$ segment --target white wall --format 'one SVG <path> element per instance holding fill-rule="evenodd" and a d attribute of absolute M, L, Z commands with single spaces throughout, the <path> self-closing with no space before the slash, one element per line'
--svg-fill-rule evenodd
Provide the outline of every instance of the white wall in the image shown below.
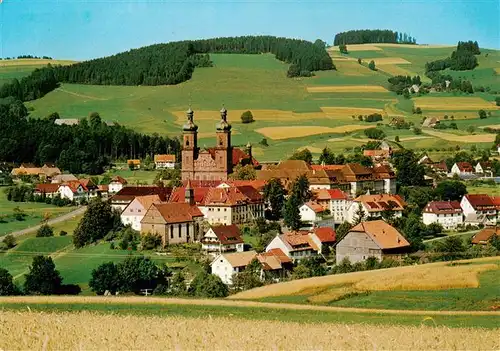
<path fill-rule="evenodd" d="M 116 193 L 122 189 L 124 185 L 119 182 L 111 182 L 109 185 L 109 192 L 112 193 Z"/>
<path fill-rule="evenodd" d="M 306 222 L 313 222 L 317 220 L 317 217 L 315 212 L 308 206 L 304 204 L 299 209 L 300 211 L 301 221 Z"/>
<path fill-rule="evenodd" d="M 266 252 L 267 252 L 273 249 L 281 249 L 290 259 L 291 257 L 289 250 L 287 246 L 282 240 L 279 236 L 276 236 L 268 245 L 266 248 Z"/>
<path fill-rule="evenodd" d="M 424 213 L 423 214 L 423 223 L 427 225 L 434 223 L 438 223 L 442 225 L 444 229 L 449 230 L 456 229 L 459 225 L 463 224 L 463 216 L 461 213 L 445 214 Z"/>

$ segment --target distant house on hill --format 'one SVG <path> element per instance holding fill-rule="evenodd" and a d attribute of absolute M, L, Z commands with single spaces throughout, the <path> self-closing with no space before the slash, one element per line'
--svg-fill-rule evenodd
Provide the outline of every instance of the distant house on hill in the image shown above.
<path fill-rule="evenodd" d="M 398 232 L 394 227 L 381 220 L 375 221 L 369 221 L 360 223 L 350 230 L 348 234 L 336 245 L 336 261 L 338 265 L 344 258 L 348 258 L 352 264 L 353 263 L 364 261 L 370 257 L 374 257 L 381 261 L 384 257 L 398 258 L 402 255 L 409 252 L 410 245 L 403 235 Z"/>

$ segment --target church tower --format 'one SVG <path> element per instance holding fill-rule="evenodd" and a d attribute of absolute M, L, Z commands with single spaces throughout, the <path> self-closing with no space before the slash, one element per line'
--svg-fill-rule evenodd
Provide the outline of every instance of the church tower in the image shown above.
<path fill-rule="evenodd" d="M 182 180 L 194 179 L 195 168 L 194 164 L 198 154 L 197 135 L 198 126 L 194 123 L 193 119 L 194 113 L 190 107 L 186 113 L 187 120 L 183 127 L 183 135 L 182 158 Z"/>
<path fill-rule="evenodd" d="M 226 176 L 232 172 L 232 158 L 231 135 L 231 125 L 227 121 L 227 110 L 223 107 L 220 112 L 221 116 L 221 120 L 217 123 L 216 128 L 216 137 L 215 158 L 218 170 L 225 173 Z"/>

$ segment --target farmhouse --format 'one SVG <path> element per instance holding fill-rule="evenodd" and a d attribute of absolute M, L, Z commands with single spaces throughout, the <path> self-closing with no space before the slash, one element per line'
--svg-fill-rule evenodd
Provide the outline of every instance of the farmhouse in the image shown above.
<path fill-rule="evenodd" d="M 174 154 L 156 154 L 158 155 L 154 155 L 154 161 L 156 170 L 157 169 L 173 169 L 175 168 L 176 158 Z"/>
<path fill-rule="evenodd" d="M 238 226 L 233 224 L 234 225 L 227 225 L 213 226 L 206 232 L 201 241 L 202 245 L 202 251 L 211 254 L 220 254 L 224 252 L 244 252 L 244 243 Z"/>
<path fill-rule="evenodd" d="M 495 227 L 485 228 L 483 229 L 472 237 L 471 243 L 475 245 L 484 245 L 488 244 L 493 237 L 496 236 L 500 239 L 500 227 L 496 226 Z"/>
<path fill-rule="evenodd" d="M 223 282 L 228 285 L 232 285 L 232 281 L 233 275 L 238 273 L 243 272 L 246 267 L 252 260 L 256 258 L 257 254 L 255 251 L 247 251 L 245 252 L 227 253 L 218 255 L 211 263 L 211 273 L 216 275 L 220 277 Z"/>
<path fill-rule="evenodd" d="M 229 174 L 233 173 L 233 169 L 237 164 L 245 165 L 250 164 L 255 167 L 259 166 L 258 162 L 253 158 L 249 143 L 245 151 L 233 147 L 231 143 L 231 126 L 227 121 L 227 110 L 223 107 L 220 112 L 221 116 L 221 120 L 216 124 L 216 147 L 202 150 L 198 146 L 198 126 L 194 124 L 193 117 L 194 113 L 190 107 L 187 113 L 187 120 L 183 127 L 182 169 L 182 180 L 227 180 Z"/>
<path fill-rule="evenodd" d="M 141 222 L 143 218 L 147 211 L 153 203 L 160 203 L 161 201 L 159 195 L 147 195 L 145 196 L 137 196 L 123 211 L 120 216 L 121 220 L 124 225 L 131 225 L 132 229 L 137 231 L 141 231 Z"/>
<path fill-rule="evenodd" d="M 406 239 L 393 227 L 381 220 L 375 221 L 369 221 L 360 223 L 350 230 L 348 234 L 336 245 L 336 259 L 337 265 L 346 258 L 352 263 L 364 261 L 371 256 L 381 260 L 386 257 L 397 258 L 409 251 L 410 245 Z"/>
<path fill-rule="evenodd" d="M 58 184 L 71 181 L 77 181 L 78 179 L 77 177 L 72 174 L 60 174 L 53 177 L 52 176 L 51 183 L 56 184 Z"/>
<path fill-rule="evenodd" d="M 478 162 L 474 168 L 475 172 L 475 173 L 491 177 L 493 176 L 493 172 L 492 165 L 490 162 Z"/>
<path fill-rule="evenodd" d="M 384 212 L 391 212 L 394 217 L 401 217 L 406 204 L 399 195 L 385 194 L 372 195 L 366 194 L 368 195 L 362 195 L 354 199 L 347 210 L 346 220 L 350 222 L 356 217 L 356 213 L 361 206 L 366 218 L 380 218 Z"/>
<path fill-rule="evenodd" d="M 427 225 L 433 223 L 437 223 L 442 225 L 444 229 L 449 230 L 454 230 L 463 224 L 463 212 L 459 202 L 457 201 L 433 201 L 428 203 L 425 207 L 423 211 L 423 223 Z"/>
<path fill-rule="evenodd" d="M 58 192 L 61 198 L 65 198 L 71 201 L 75 201 L 79 202 L 79 201 L 88 199 L 89 195 L 89 191 L 87 187 L 83 185 L 80 181 L 69 181 L 71 182 L 66 182 L 59 185 Z"/>
<path fill-rule="evenodd" d="M 464 175 L 468 175 L 473 173 L 474 171 L 474 169 L 470 163 L 466 162 L 458 162 L 454 164 L 451 169 L 451 174 Z"/>
<path fill-rule="evenodd" d="M 285 255 L 283 251 L 279 249 L 271 249 L 271 250 L 257 255 L 257 258 L 262 267 L 261 280 L 271 280 L 277 282 L 283 279 L 288 277 L 293 268 L 293 264 L 291 259 Z"/>
<path fill-rule="evenodd" d="M 303 222 L 310 223 L 314 223 L 322 219 L 325 210 L 320 204 L 310 201 L 304 204 L 299 208 L 301 220 Z"/>
<path fill-rule="evenodd" d="M 43 196 L 51 198 L 57 194 L 58 194 L 59 184 L 53 184 L 39 183 L 41 184 L 37 184 L 34 190 L 34 195 L 39 196 Z"/>
<path fill-rule="evenodd" d="M 153 203 L 149 208 L 141 221 L 141 233 L 150 233 L 159 235 L 162 239 L 162 245 L 186 243 L 191 242 L 199 237 L 200 225 L 203 219 L 203 215 L 197 206 L 186 203 Z"/>
<path fill-rule="evenodd" d="M 116 193 L 120 191 L 126 184 L 127 186 L 127 182 L 123 177 L 119 176 L 114 176 L 109 184 L 109 188 L 108 189 L 110 193 Z"/>
<path fill-rule="evenodd" d="M 497 223 L 497 207 L 494 200 L 489 195 L 483 194 L 465 194 L 460 203 L 463 213 L 465 217 L 465 223 L 476 224 L 493 225 Z"/>
<path fill-rule="evenodd" d="M 351 202 L 349 199 L 348 195 L 339 189 L 321 189 L 313 192 L 313 197 L 316 202 L 322 206 L 324 210 L 328 210 L 333 218 L 334 223 L 338 224 L 343 223 L 346 219 L 346 215 L 347 209 Z"/>
<path fill-rule="evenodd" d="M 166 202 L 170 196 L 173 189 L 169 187 L 147 186 L 128 186 L 123 188 L 110 198 L 112 208 L 122 211 L 138 196 L 154 195 L 158 195 L 162 202 Z"/>
<path fill-rule="evenodd" d="M 14 177 L 29 176 L 35 176 L 41 179 L 47 179 L 61 174 L 60 169 L 53 164 L 49 163 L 45 163 L 42 167 L 37 167 L 30 163 L 23 163 L 17 168 L 13 168 L 10 174 Z"/>
<path fill-rule="evenodd" d="M 392 154 L 392 150 L 388 150 L 377 149 L 373 150 L 364 150 L 363 153 L 364 156 L 370 157 L 375 164 L 388 162 Z"/>
<path fill-rule="evenodd" d="M 128 160 L 127 161 L 127 166 L 130 167 L 128 168 L 133 170 L 137 169 L 140 169 L 141 167 L 141 160 L 137 159 L 130 159 Z"/>

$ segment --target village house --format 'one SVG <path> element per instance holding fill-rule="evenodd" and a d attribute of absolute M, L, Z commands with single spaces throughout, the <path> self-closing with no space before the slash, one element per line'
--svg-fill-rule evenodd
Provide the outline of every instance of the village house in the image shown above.
<path fill-rule="evenodd" d="M 463 212 L 459 202 L 457 201 L 432 201 L 427 204 L 423 210 L 423 224 L 428 225 L 434 223 L 442 225 L 445 230 L 456 230 L 458 227 L 463 225 Z"/>
<path fill-rule="evenodd" d="M 138 231 L 142 231 L 141 222 L 145 215 L 147 211 L 153 203 L 160 203 L 161 201 L 159 195 L 148 195 L 144 196 L 138 196 L 127 206 L 126 206 L 120 216 L 121 220 L 124 225 L 130 225 L 132 229 Z"/>
<path fill-rule="evenodd" d="M 360 209 L 360 204 L 366 218 L 381 218 L 384 213 L 391 212 L 394 218 L 401 217 L 406 204 L 399 195 L 385 194 L 381 194 L 373 195 L 367 194 L 365 195 L 361 195 L 354 199 L 348 208 L 346 217 L 347 221 L 352 222 L 357 215 L 356 212 Z"/>
<path fill-rule="evenodd" d="M 470 163 L 466 162 L 457 162 L 452 166 L 450 174 L 465 175 L 469 175 L 474 173 L 474 169 Z"/>
<path fill-rule="evenodd" d="M 109 193 L 118 193 L 127 183 L 126 179 L 120 176 L 114 176 L 111 180 L 111 181 L 108 188 Z"/>
<path fill-rule="evenodd" d="M 43 180 L 47 179 L 51 179 L 53 177 L 61 174 L 60 169 L 53 164 L 49 163 L 45 163 L 42 167 L 37 167 L 30 163 L 23 163 L 17 168 L 13 168 L 11 172 L 11 176 L 14 177 L 29 176 L 33 176 L 38 177 Z"/>
<path fill-rule="evenodd" d="M 289 257 L 285 255 L 283 251 L 279 249 L 272 249 L 268 251 L 258 254 L 256 257 L 262 267 L 261 274 L 261 280 L 271 281 L 278 282 L 290 276 L 290 274 L 293 268 L 293 262 Z"/>
<path fill-rule="evenodd" d="M 465 194 L 460 203 L 463 213 L 465 217 L 464 222 L 467 224 L 477 225 L 481 224 L 486 225 L 495 225 L 497 222 L 497 207 L 494 200 L 489 195 L 483 194 Z"/>
<path fill-rule="evenodd" d="M 264 217 L 264 201 L 262 195 L 254 188 L 250 186 L 243 186 L 237 187 L 231 186 L 229 187 L 223 187 L 209 188 L 203 198 L 199 203 L 199 207 L 209 224 L 221 224 L 226 225 L 237 224 L 241 224 L 255 219 Z"/>
<path fill-rule="evenodd" d="M 328 210 L 333 219 L 334 223 L 338 224 L 342 223 L 346 220 L 346 216 L 347 210 L 351 202 L 347 194 L 339 189 L 321 189 L 313 192 L 313 197 L 316 202 L 322 206 L 324 210 Z"/>
<path fill-rule="evenodd" d="M 131 159 L 127 160 L 127 167 L 132 170 L 136 170 L 141 168 L 141 160 L 139 159 Z"/>
<path fill-rule="evenodd" d="M 120 211 L 121 213 L 137 196 L 158 195 L 161 201 L 162 202 L 166 202 L 169 198 L 172 192 L 172 188 L 168 187 L 148 186 L 128 186 L 123 188 L 111 197 L 110 201 L 112 208 Z"/>
<path fill-rule="evenodd" d="M 34 195 L 37 196 L 42 196 L 46 197 L 51 198 L 58 194 L 59 184 L 55 184 L 39 183 L 41 184 L 36 184 L 34 191 Z"/>
<path fill-rule="evenodd" d="M 79 181 L 71 181 L 60 184 L 58 188 L 58 192 L 61 198 L 65 198 L 71 201 L 79 202 L 83 200 L 88 200 L 89 196 L 89 191 L 86 186 L 85 186 Z"/>
<path fill-rule="evenodd" d="M 392 150 L 388 150 L 377 149 L 373 150 L 363 150 L 363 155 L 371 158 L 374 164 L 380 164 L 389 162 L 390 157 L 391 158 L 392 154 Z"/>
<path fill-rule="evenodd" d="M 78 178 L 72 174 L 60 174 L 53 177 L 52 176 L 51 183 L 56 184 L 58 184 L 73 181 L 78 181 Z"/>
<path fill-rule="evenodd" d="M 154 161 L 156 170 L 157 169 L 174 169 L 175 167 L 176 162 L 176 158 L 174 154 L 156 154 L 158 155 L 154 155 Z"/>
<path fill-rule="evenodd" d="M 227 225 L 213 226 L 206 232 L 201 241 L 202 245 L 202 251 L 206 253 L 215 255 L 227 252 L 244 252 L 244 243 L 238 226 L 233 224 L 234 225 Z"/>
<path fill-rule="evenodd" d="M 494 227 L 490 227 L 484 228 L 473 236 L 470 242 L 474 245 L 487 245 L 494 236 L 497 236 L 499 240 L 500 238 L 500 227 L 496 226 Z"/>
<path fill-rule="evenodd" d="M 278 235 L 270 242 L 266 248 L 266 252 L 270 251 L 274 249 L 279 249 L 294 262 L 303 259 L 319 255 L 326 246 L 333 246 L 336 239 L 335 231 L 329 227 L 325 227 L 323 228 L 314 228 L 310 231 L 296 231 Z"/>
<path fill-rule="evenodd" d="M 448 168 L 445 161 L 443 160 L 439 162 L 436 162 L 432 161 L 428 155 L 423 155 L 417 163 L 422 165 L 426 168 L 439 175 L 443 176 L 447 174 L 448 172 Z"/>
<path fill-rule="evenodd" d="M 232 280 L 234 275 L 244 271 L 246 267 L 252 260 L 256 259 L 257 255 L 256 251 L 245 251 L 247 252 L 224 253 L 219 255 L 212 261 L 211 266 L 211 273 L 216 275 L 220 277 L 223 282 L 228 285 L 232 285 Z"/>
<path fill-rule="evenodd" d="M 489 177 L 493 177 L 493 170 L 491 162 L 478 162 L 474 168 L 476 174 L 485 175 L 483 176 Z"/>
<path fill-rule="evenodd" d="M 361 262 L 370 257 L 375 257 L 380 261 L 387 257 L 397 259 L 409 252 L 410 246 L 409 242 L 393 227 L 381 220 L 362 222 L 351 229 L 347 235 L 336 244 L 336 263 L 339 264 L 346 258 L 352 263 Z"/>
<path fill-rule="evenodd" d="M 322 220 L 325 211 L 326 211 L 321 205 L 317 203 L 312 201 L 307 201 L 309 202 L 304 203 L 299 209 L 301 220 L 304 223 L 314 223 L 318 221 Z"/>
<path fill-rule="evenodd" d="M 149 208 L 141 221 L 141 232 L 155 234 L 161 237 L 163 246 L 174 244 L 188 243 L 198 239 L 200 235 L 200 225 L 203 219 L 203 213 L 199 210 L 197 206 L 189 203 L 153 203 Z"/>

